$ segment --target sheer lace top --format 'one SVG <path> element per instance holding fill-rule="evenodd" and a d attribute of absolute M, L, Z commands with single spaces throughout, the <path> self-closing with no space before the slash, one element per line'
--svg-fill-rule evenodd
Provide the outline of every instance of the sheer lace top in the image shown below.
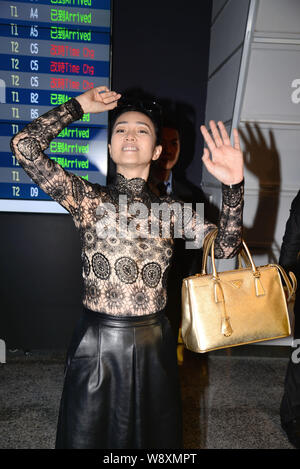
<path fill-rule="evenodd" d="M 48 157 L 44 152 L 52 140 L 68 125 L 74 121 L 81 118 L 83 113 L 80 105 L 76 99 L 72 99 L 66 103 L 49 111 L 29 124 L 11 139 L 11 148 L 22 167 L 41 188 L 70 213 L 80 234 L 82 242 L 82 272 L 84 283 L 83 303 L 88 309 L 113 315 L 122 315 L 126 316 L 152 314 L 163 309 L 166 304 L 166 282 L 173 251 L 175 227 L 180 225 L 182 236 L 188 238 L 182 224 L 178 223 L 178 214 L 172 211 L 167 223 L 160 213 L 152 215 L 153 209 L 163 202 L 168 209 L 176 202 L 183 208 L 183 202 L 173 200 L 168 196 L 159 198 L 150 191 L 146 181 L 140 178 L 128 179 L 118 173 L 113 184 L 106 186 L 91 183 L 65 170 L 56 162 Z M 229 258 L 235 255 L 240 246 L 241 240 L 243 200 L 243 183 L 231 187 L 222 185 L 223 196 L 218 236 L 215 242 L 215 253 L 217 258 Z M 203 232 L 204 236 L 216 226 L 192 212 L 186 219 L 188 227 Z"/>

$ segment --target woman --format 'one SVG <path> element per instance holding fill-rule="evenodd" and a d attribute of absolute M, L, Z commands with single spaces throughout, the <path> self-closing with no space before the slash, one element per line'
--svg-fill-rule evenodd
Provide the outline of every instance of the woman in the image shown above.
<path fill-rule="evenodd" d="M 41 188 L 70 212 L 81 235 L 84 285 L 83 316 L 75 332 L 68 352 L 55 448 L 180 448 L 182 444 L 179 387 L 176 358 L 176 344 L 163 310 L 166 303 L 166 277 L 172 254 L 173 241 L 172 234 L 162 237 L 164 220 L 159 222 L 159 234 L 154 238 L 146 231 L 154 220 L 151 216 L 152 204 L 162 201 L 148 189 L 147 182 L 151 161 L 160 157 L 159 127 L 155 114 L 142 103 L 125 104 L 116 107 L 121 95 L 99 86 L 48 112 L 28 125 L 12 139 L 12 150 L 23 168 Z M 66 171 L 43 153 L 51 141 L 69 124 L 82 117 L 83 113 L 96 113 L 115 109 L 109 150 L 112 160 L 116 163 L 117 175 L 114 183 L 106 187 L 90 183 Z M 219 123 L 220 132 L 211 121 L 212 138 L 203 125 L 201 129 L 212 155 L 211 160 L 208 149 L 204 150 L 203 161 L 209 171 L 223 183 L 223 202 L 216 248 L 219 257 L 234 256 L 241 242 L 243 194 L 243 159 L 236 130 L 233 148 L 223 125 Z M 129 209 L 125 223 L 125 237 L 120 227 L 124 221 L 119 200 L 125 201 Z M 212 224 L 194 219 L 197 228 L 205 233 L 216 227 Z M 136 224 L 132 203 L 147 208 L 144 218 L 141 210 Z M 114 235 L 109 228 L 117 221 L 118 230 Z M 163 197 L 167 204 L 173 203 L 169 197 Z M 174 233 L 174 216 L 171 222 Z"/>

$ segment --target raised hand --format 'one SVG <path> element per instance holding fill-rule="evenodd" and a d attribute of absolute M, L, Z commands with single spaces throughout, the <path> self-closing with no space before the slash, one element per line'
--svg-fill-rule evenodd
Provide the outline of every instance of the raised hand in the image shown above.
<path fill-rule="evenodd" d="M 76 99 L 80 104 L 82 108 L 84 113 L 98 113 L 108 111 L 114 109 L 117 105 L 118 100 L 120 99 L 121 95 L 113 91 L 111 91 L 105 86 L 100 86 L 91 89 L 84 93 L 76 97 Z"/>
<path fill-rule="evenodd" d="M 205 148 L 203 153 L 202 160 L 209 172 L 221 182 L 227 185 L 237 184 L 243 180 L 243 155 L 240 148 L 240 143 L 237 129 L 233 129 L 234 143 L 232 147 L 230 139 L 223 123 L 220 120 L 218 123 L 219 131 L 214 121 L 209 122 L 212 133 L 212 137 L 205 126 L 201 126 L 200 128 L 205 141 L 209 149 Z"/>

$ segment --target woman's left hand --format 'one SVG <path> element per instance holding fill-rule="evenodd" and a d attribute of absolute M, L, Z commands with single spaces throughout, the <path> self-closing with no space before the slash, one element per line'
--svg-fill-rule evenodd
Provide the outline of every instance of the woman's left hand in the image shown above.
<path fill-rule="evenodd" d="M 113 109 L 117 106 L 117 103 L 121 96 L 121 94 L 111 91 L 105 86 L 101 86 L 92 88 L 78 96 L 76 96 L 76 99 L 80 104 L 84 113 L 97 113 L 109 111 Z"/>
<path fill-rule="evenodd" d="M 243 154 L 240 148 L 240 142 L 237 129 L 233 129 L 234 144 L 232 146 L 227 132 L 222 121 L 218 122 L 219 131 L 214 121 L 209 122 L 212 133 L 212 137 L 205 126 L 201 126 L 200 128 L 205 141 L 209 149 L 205 148 L 202 159 L 208 171 L 222 183 L 228 185 L 236 184 L 242 181 L 244 176 L 243 173 Z"/>

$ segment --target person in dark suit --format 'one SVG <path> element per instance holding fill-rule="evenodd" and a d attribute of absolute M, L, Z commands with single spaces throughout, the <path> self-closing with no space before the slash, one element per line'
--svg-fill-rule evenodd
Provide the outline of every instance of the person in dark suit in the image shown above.
<path fill-rule="evenodd" d="M 294 307 L 295 320 L 294 331 L 294 341 L 298 346 L 298 350 L 292 350 L 290 360 L 288 364 L 285 381 L 284 394 L 281 403 L 280 410 L 281 424 L 286 433 L 289 440 L 296 448 L 300 449 L 300 352 L 299 348 L 300 338 L 300 247 L 300 190 L 292 202 L 291 206 L 290 215 L 287 221 L 280 254 L 279 264 L 283 266 L 286 271 L 293 271 L 296 276 L 298 284 Z"/>
<path fill-rule="evenodd" d="M 151 187 L 154 192 L 160 195 L 169 194 L 176 192 L 176 182 L 172 176 L 172 170 L 179 158 L 180 150 L 180 138 L 179 129 L 172 123 L 166 123 L 162 129 L 162 153 L 156 164 L 151 167 Z"/>

